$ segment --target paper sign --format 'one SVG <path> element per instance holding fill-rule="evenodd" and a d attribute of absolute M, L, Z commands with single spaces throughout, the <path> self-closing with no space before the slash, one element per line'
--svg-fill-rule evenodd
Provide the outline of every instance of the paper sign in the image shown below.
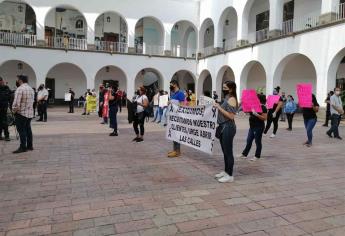
<path fill-rule="evenodd" d="M 167 95 L 163 95 L 159 97 L 159 106 L 160 108 L 164 108 L 164 107 L 168 106 L 169 98 L 169 96 Z"/>
<path fill-rule="evenodd" d="M 262 113 L 262 108 L 260 102 L 260 101 L 255 90 L 243 90 L 242 93 L 242 106 L 243 112 L 252 112 L 253 108 L 257 113 Z"/>
<path fill-rule="evenodd" d="M 280 99 L 280 96 L 278 95 L 269 95 L 267 99 L 267 109 L 271 109 L 275 106 L 274 105 L 278 103 Z"/>
<path fill-rule="evenodd" d="M 88 95 L 86 99 L 87 108 L 87 112 L 89 113 L 91 112 L 95 112 L 97 108 L 97 100 L 96 96 Z"/>
<path fill-rule="evenodd" d="M 312 91 L 313 89 L 312 84 L 297 84 L 296 87 L 298 97 L 299 101 L 299 106 L 302 108 L 312 108 Z"/>
<path fill-rule="evenodd" d="M 209 105 L 213 105 L 215 101 L 215 100 L 209 97 L 205 96 L 200 96 L 199 99 L 199 104 L 200 106 Z"/>
<path fill-rule="evenodd" d="M 71 100 L 71 95 L 73 94 L 69 93 L 65 93 L 65 100 L 66 102 L 70 102 Z"/>
<path fill-rule="evenodd" d="M 214 107 L 212 105 L 206 106 L 188 107 L 171 104 L 168 108 L 168 112 L 169 110 L 166 138 L 168 139 L 193 148 L 212 155 L 214 145 L 215 135 L 217 123 L 218 110 Z"/>

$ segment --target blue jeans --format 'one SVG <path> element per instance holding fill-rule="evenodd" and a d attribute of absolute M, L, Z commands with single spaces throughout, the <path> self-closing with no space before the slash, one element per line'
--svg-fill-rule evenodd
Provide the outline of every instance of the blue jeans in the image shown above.
<path fill-rule="evenodd" d="M 247 140 L 247 144 L 243 152 L 241 153 L 245 156 L 249 156 L 248 155 L 251 149 L 253 141 L 254 141 L 255 138 L 256 148 L 255 157 L 259 158 L 261 157 L 262 145 L 262 136 L 264 129 L 264 127 L 253 127 L 255 128 L 250 128 L 248 133 Z"/>
<path fill-rule="evenodd" d="M 308 142 L 308 144 L 312 144 L 313 136 L 313 130 L 317 122 L 317 119 L 315 118 L 311 119 L 304 120 L 304 124 L 307 132 Z"/>
<path fill-rule="evenodd" d="M 154 106 L 153 108 L 154 114 L 153 122 L 157 121 L 155 120 L 159 120 L 161 119 L 157 119 L 161 116 L 159 114 L 160 110 L 158 106 Z"/>
<path fill-rule="evenodd" d="M 327 133 L 331 135 L 332 135 L 333 132 L 335 138 L 339 137 L 339 129 L 338 129 L 341 119 L 341 115 L 333 114 L 331 116 L 331 127 L 329 131 Z"/>
<path fill-rule="evenodd" d="M 236 132 L 236 125 L 232 123 L 227 123 L 223 125 L 225 126 L 224 127 L 220 140 L 221 147 L 224 155 L 225 171 L 228 175 L 233 176 L 234 159 L 233 152 L 233 142 Z"/>
<path fill-rule="evenodd" d="M 166 125 L 167 123 L 167 116 L 168 108 L 166 107 L 164 107 L 162 111 L 161 122 L 162 125 Z"/>

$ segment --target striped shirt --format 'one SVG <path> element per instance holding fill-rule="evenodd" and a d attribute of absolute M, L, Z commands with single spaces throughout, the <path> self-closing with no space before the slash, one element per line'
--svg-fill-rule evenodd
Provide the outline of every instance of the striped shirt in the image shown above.
<path fill-rule="evenodd" d="M 34 93 L 33 89 L 26 83 L 24 83 L 19 87 L 18 87 L 15 93 L 15 96 L 12 107 L 14 112 L 28 118 L 32 118 L 34 117 L 33 113 Z"/>

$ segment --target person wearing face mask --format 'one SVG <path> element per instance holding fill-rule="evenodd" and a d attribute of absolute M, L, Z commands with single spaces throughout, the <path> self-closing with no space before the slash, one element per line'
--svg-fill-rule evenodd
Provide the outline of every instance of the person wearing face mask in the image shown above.
<path fill-rule="evenodd" d="M 272 109 L 268 109 L 268 115 L 266 127 L 264 131 L 264 135 L 268 135 L 267 134 L 273 122 L 274 127 L 272 135 L 271 134 L 270 138 L 275 138 L 278 128 L 279 118 L 281 114 L 283 105 L 283 100 L 280 96 L 278 103 L 274 104 L 273 108 Z M 278 87 L 274 89 L 273 95 L 279 95 L 280 88 L 278 85 Z"/>
<path fill-rule="evenodd" d="M 238 107 L 238 103 L 236 91 L 236 84 L 232 81 L 228 81 L 223 84 L 223 92 L 224 100 L 222 104 L 214 103 L 214 107 L 218 109 L 218 123 L 222 131 L 220 135 L 220 142 L 224 157 L 225 169 L 214 177 L 221 183 L 234 182 L 233 171 L 234 164 L 233 145 L 233 141 L 236 134 L 236 129 L 235 118 L 237 111 Z"/>
<path fill-rule="evenodd" d="M 171 91 L 170 97 L 170 101 L 172 104 L 183 105 L 183 103 L 185 100 L 185 95 L 183 91 L 179 89 L 179 84 L 177 80 L 172 80 L 170 83 L 170 93 Z M 173 151 L 169 152 L 168 155 L 169 158 L 175 158 L 181 156 L 180 143 L 177 142 L 173 142 Z"/>
<path fill-rule="evenodd" d="M 290 131 L 292 131 L 292 127 L 293 119 L 295 113 L 297 109 L 297 106 L 295 102 L 293 97 L 290 95 L 288 95 L 286 104 L 285 105 L 285 111 L 287 118 L 288 122 L 288 126 L 287 130 Z"/>
<path fill-rule="evenodd" d="M 116 85 L 111 85 L 109 91 L 109 112 L 110 128 L 113 129 L 113 132 L 108 135 L 111 136 L 118 136 L 118 129 L 117 118 L 118 108 L 120 101 L 121 98 L 120 97 L 118 94 L 118 86 Z"/>
<path fill-rule="evenodd" d="M 134 116 L 133 126 L 136 136 L 133 140 L 133 142 L 135 142 L 139 143 L 144 141 L 144 127 L 145 119 L 146 115 L 145 110 L 149 105 L 149 101 L 147 96 L 146 95 L 146 90 L 143 86 L 138 89 L 136 98 L 135 98 L 134 102 L 136 105 L 136 110 Z M 140 126 L 140 132 L 139 130 L 138 126 L 139 128 Z"/>
<path fill-rule="evenodd" d="M 47 116 L 48 98 L 49 94 L 47 89 L 46 89 L 44 84 L 41 84 L 39 87 L 38 95 L 37 96 L 38 108 L 40 112 L 39 111 L 40 118 L 36 121 L 39 122 L 47 122 Z"/>
<path fill-rule="evenodd" d="M 251 161 L 255 161 L 260 159 L 261 157 L 262 145 L 262 136 L 265 126 L 265 122 L 267 119 L 267 110 L 265 106 L 266 102 L 266 97 L 265 95 L 261 95 L 257 94 L 261 104 L 262 112 L 258 113 L 254 110 L 250 113 L 249 122 L 250 127 L 247 138 L 247 144 L 245 148 L 240 156 L 241 158 L 246 159 L 251 149 L 253 141 L 255 140 L 256 145 L 256 149 L 255 156 L 249 160 Z"/>
<path fill-rule="evenodd" d="M 333 137 L 332 134 L 334 135 L 334 138 L 341 140 L 343 140 L 342 139 L 339 134 L 339 127 L 341 119 L 341 117 L 344 113 L 342 101 L 340 95 L 341 95 L 341 91 L 340 88 L 336 88 L 335 91 L 334 95 L 330 98 L 330 102 L 331 122 L 331 127 L 329 131 L 327 131 L 327 135 L 331 138 Z"/>

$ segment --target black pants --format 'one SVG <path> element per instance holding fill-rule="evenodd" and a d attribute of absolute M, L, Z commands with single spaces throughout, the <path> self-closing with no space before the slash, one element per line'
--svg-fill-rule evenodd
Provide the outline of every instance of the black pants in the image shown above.
<path fill-rule="evenodd" d="M 327 133 L 331 134 L 330 135 L 334 134 L 334 137 L 339 137 L 339 128 L 338 128 L 340 124 L 341 119 L 341 115 L 333 114 L 331 116 L 331 127 L 329 131 Z"/>
<path fill-rule="evenodd" d="M 42 121 L 47 121 L 47 101 L 40 101 L 38 105 L 39 114 L 40 116 L 39 120 Z"/>
<path fill-rule="evenodd" d="M 255 138 L 256 148 L 255 157 L 259 158 L 261 157 L 262 145 L 262 136 L 264 129 L 264 127 L 253 127 L 255 128 L 250 128 L 248 134 L 247 139 L 247 143 L 245 148 L 242 154 L 247 157 L 251 149 L 253 141 L 254 141 Z"/>
<path fill-rule="evenodd" d="M 288 123 L 288 127 L 291 131 L 292 128 L 292 125 L 293 121 L 294 113 L 288 113 L 286 114 L 287 116 Z"/>
<path fill-rule="evenodd" d="M 4 131 L 4 134 L 7 139 L 9 137 L 9 133 L 7 119 L 7 109 L 9 108 L 5 107 L 1 107 L 3 108 L 0 108 L 0 136 L 2 135 L 2 131 Z"/>
<path fill-rule="evenodd" d="M 33 140 L 31 126 L 31 119 L 18 114 L 16 114 L 15 117 L 15 121 L 16 127 L 20 137 L 20 148 L 25 150 L 25 149 L 34 147 L 33 146 Z"/>
<path fill-rule="evenodd" d="M 117 116 L 118 110 L 117 106 L 110 106 L 109 109 L 109 114 L 110 124 L 110 128 L 111 128 L 115 131 L 113 132 L 117 132 L 118 127 L 117 122 Z"/>
<path fill-rule="evenodd" d="M 325 124 L 324 125 L 328 126 L 329 124 L 329 120 L 331 119 L 331 115 L 330 111 L 327 111 L 326 113 L 326 117 Z"/>
<path fill-rule="evenodd" d="M 37 104 L 37 102 L 34 102 L 33 105 L 34 118 L 36 116 Z"/>
<path fill-rule="evenodd" d="M 236 132 L 236 127 L 234 123 L 227 123 L 223 125 L 224 127 L 220 140 L 220 142 L 224 157 L 225 169 L 225 171 L 228 175 L 233 176 L 234 159 L 233 152 L 233 142 Z"/>
<path fill-rule="evenodd" d="M 273 132 L 274 136 L 277 133 L 279 120 L 280 114 L 281 113 L 277 113 L 275 118 L 273 118 L 273 112 L 269 112 L 268 115 L 268 117 L 266 127 L 264 133 L 264 135 L 265 133 L 266 135 L 269 130 L 273 122 L 274 127 Z"/>
<path fill-rule="evenodd" d="M 144 130 L 145 116 L 144 112 L 142 112 L 140 113 L 135 114 L 133 123 L 133 127 L 136 134 L 137 135 L 139 135 L 139 130 L 138 125 L 140 128 L 140 135 L 143 136 L 144 134 L 145 128 Z"/>
<path fill-rule="evenodd" d="M 74 113 L 74 101 L 70 101 L 69 104 L 69 113 Z"/>

